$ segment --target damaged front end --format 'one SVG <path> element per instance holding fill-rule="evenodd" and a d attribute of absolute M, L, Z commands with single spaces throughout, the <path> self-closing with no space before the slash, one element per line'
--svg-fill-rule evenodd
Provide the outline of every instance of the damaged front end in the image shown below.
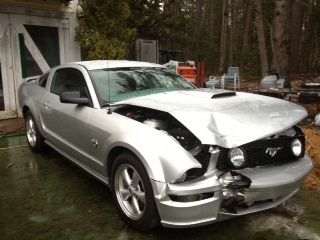
<path fill-rule="evenodd" d="M 220 170 L 214 167 L 219 160 L 220 150 L 215 149 L 211 154 L 209 165 L 204 175 L 194 179 L 180 183 L 167 183 L 151 181 L 155 192 L 155 197 L 161 219 L 163 225 L 169 227 L 176 227 L 197 226 L 209 223 L 268 209 L 277 206 L 295 194 L 312 168 L 312 163 L 307 155 L 297 159 L 280 163 L 275 163 L 258 166 L 250 168 Z"/>
<path fill-rule="evenodd" d="M 201 164 L 201 167 L 189 169 L 188 171 L 183 173 L 176 178 L 174 182 L 179 183 L 187 181 L 194 179 L 203 175 L 208 167 L 210 160 L 211 154 L 209 150 L 210 146 L 201 144 L 200 140 L 182 124 L 178 121 L 171 115 L 168 113 L 148 108 L 129 105 L 121 105 L 114 111 L 131 119 L 142 123 L 150 127 L 158 130 L 166 134 L 173 139 L 180 145 L 195 159 Z"/>
<path fill-rule="evenodd" d="M 305 153 L 305 138 L 303 132 L 295 126 L 283 132 L 278 132 L 265 138 L 231 148 L 214 145 L 202 144 L 198 138 L 174 117 L 169 113 L 147 108 L 129 105 L 119 106 L 115 111 L 120 114 L 163 132 L 180 144 L 189 154 L 201 164 L 201 168 L 192 168 L 176 176 L 175 181 L 165 182 L 151 180 L 162 225 L 169 227 L 182 227 L 202 225 L 274 207 L 291 197 L 298 189 L 312 168 L 312 164 L 309 158 Z"/>
<path fill-rule="evenodd" d="M 242 215 L 251 212 L 270 208 L 279 204 L 291 196 L 296 192 L 306 176 L 312 168 L 312 164 L 308 156 L 305 156 L 305 136 L 299 127 L 295 126 L 283 132 L 282 132 L 257 141 L 252 142 L 238 147 L 244 154 L 244 159 L 241 165 L 238 161 L 232 161 L 231 150 L 229 149 L 221 148 L 220 155 L 216 165 L 218 170 L 223 172 L 219 177 L 223 184 L 222 192 L 223 196 L 222 209 L 222 213 L 229 216 L 236 215 Z"/>

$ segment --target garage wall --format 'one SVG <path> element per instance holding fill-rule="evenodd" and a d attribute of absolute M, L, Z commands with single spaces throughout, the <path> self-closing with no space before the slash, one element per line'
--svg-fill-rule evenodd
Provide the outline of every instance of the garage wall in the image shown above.
<path fill-rule="evenodd" d="M 77 0 L 68 5 L 63 4 L 60 0 L 33 0 L 29 1 L 15 0 L 1 0 L 0 5 L 0 70 L 0 119 L 12 118 L 21 115 L 18 103 L 17 92 L 19 87 L 25 78 L 30 76 L 39 75 L 49 70 L 51 67 L 68 62 L 78 61 L 81 59 L 80 48 L 77 42 L 74 41 L 75 33 L 75 29 L 78 24 L 77 13 Z"/>

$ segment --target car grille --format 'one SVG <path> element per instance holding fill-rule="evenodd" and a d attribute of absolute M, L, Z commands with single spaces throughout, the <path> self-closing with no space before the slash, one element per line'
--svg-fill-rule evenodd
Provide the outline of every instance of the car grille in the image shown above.
<path fill-rule="evenodd" d="M 283 136 L 276 138 L 265 139 L 256 141 L 243 145 L 240 147 L 244 152 L 246 156 L 246 165 L 241 168 L 253 168 L 258 166 L 262 166 L 274 164 L 283 164 L 289 162 L 294 161 L 304 156 L 305 142 L 305 137 L 302 135 L 293 137 Z M 229 161 L 228 153 L 230 149 L 221 149 L 221 150 L 217 164 L 217 168 L 220 170 L 225 170 L 240 169 L 234 167 Z M 291 143 L 294 138 L 298 138 L 302 142 L 303 148 L 303 153 L 298 157 L 294 156 L 291 149 Z M 276 153 L 272 156 L 267 150 L 269 148 L 277 149 Z"/>

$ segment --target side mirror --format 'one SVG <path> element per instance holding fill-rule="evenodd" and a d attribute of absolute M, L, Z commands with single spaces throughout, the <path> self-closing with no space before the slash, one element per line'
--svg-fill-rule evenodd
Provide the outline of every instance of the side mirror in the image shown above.
<path fill-rule="evenodd" d="M 66 103 L 82 105 L 89 105 L 89 99 L 87 98 L 81 97 L 80 91 L 72 91 L 68 92 L 64 92 L 60 94 L 60 100 L 62 103 Z"/>

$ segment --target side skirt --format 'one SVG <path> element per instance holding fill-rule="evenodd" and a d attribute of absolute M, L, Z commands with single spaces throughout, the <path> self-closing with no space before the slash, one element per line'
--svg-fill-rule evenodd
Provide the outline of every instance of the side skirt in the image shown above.
<path fill-rule="evenodd" d="M 110 187 L 108 178 L 95 171 L 76 159 L 57 147 L 52 143 L 47 140 L 45 140 L 45 143 L 56 151 L 63 156 L 68 159 L 81 168 L 96 178 L 103 183 Z"/>

